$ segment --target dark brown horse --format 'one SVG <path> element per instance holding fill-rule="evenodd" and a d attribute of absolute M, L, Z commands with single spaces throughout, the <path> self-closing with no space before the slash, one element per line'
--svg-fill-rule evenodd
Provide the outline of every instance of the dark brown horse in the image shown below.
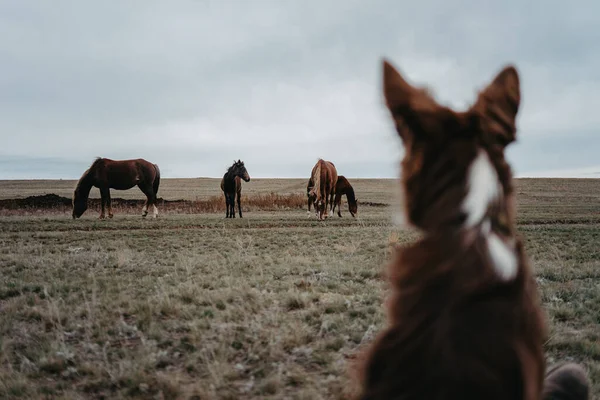
<path fill-rule="evenodd" d="M 335 193 L 335 189 L 338 177 L 335 165 L 331 162 L 319 159 L 311 171 L 311 175 L 307 187 L 308 207 L 310 216 L 310 208 L 311 202 L 314 206 L 318 220 L 322 220 L 328 217 L 328 211 L 332 208 Z"/>
<path fill-rule="evenodd" d="M 348 207 L 349 211 L 354 218 L 357 214 L 357 207 L 358 201 L 355 196 L 355 193 L 353 188 L 347 179 L 341 174 L 338 178 L 335 191 L 335 199 L 333 205 L 332 212 L 335 213 L 336 206 L 338 209 L 338 216 L 342 218 L 341 211 L 341 199 L 343 195 L 345 195 L 348 203 Z"/>
<path fill-rule="evenodd" d="M 105 207 L 108 207 L 108 217 L 113 218 L 110 194 L 110 189 L 127 190 L 137 185 L 147 198 L 142 211 L 142 218 L 148 214 L 148 207 L 152 206 L 154 219 L 159 214 L 156 205 L 160 179 L 160 171 L 158 166 L 143 159 L 121 160 L 113 160 L 105 158 L 97 158 L 90 167 L 81 177 L 74 192 L 72 218 L 78 218 L 86 211 L 90 189 L 94 187 L 99 188 L 101 196 L 101 210 L 100 219 L 105 218 Z"/>
<path fill-rule="evenodd" d="M 511 170 L 504 156 L 505 147 L 515 140 L 516 127 L 515 122 L 520 101 L 519 77 L 515 68 L 507 67 L 482 91 L 474 105 L 466 111 L 458 112 L 438 104 L 426 91 L 409 84 L 393 66 L 383 61 L 383 88 L 387 106 L 405 148 L 400 184 L 404 193 L 403 207 L 409 223 L 421 230 L 422 236 L 416 243 L 400 247 L 388 270 L 392 291 L 388 304 L 388 325 L 375 341 L 366 359 L 361 399 L 437 399 L 541 400 L 545 362 L 543 347 L 546 336 L 546 328 L 537 288 L 522 241 L 516 232 L 514 189 Z"/>
<path fill-rule="evenodd" d="M 220 187 L 224 194 L 226 202 L 226 218 L 235 218 L 235 201 L 237 197 L 239 217 L 242 218 L 241 198 L 242 179 L 246 182 L 250 182 L 250 177 L 242 161 L 239 160 L 234 162 L 232 166 L 228 168 L 221 181 Z"/>

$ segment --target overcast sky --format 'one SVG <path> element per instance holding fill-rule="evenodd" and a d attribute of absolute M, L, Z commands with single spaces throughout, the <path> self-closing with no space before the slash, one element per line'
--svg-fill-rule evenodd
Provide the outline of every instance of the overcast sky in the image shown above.
<path fill-rule="evenodd" d="M 35 178 L 78 178 L 97 156 L 119 159 L 142 157 L 160 165 L 164 177 L 221 176 L 234 159 L 244 159 L 251 177 L 307 177 L 318 157 L 334 161 L 340 173 L 350 177 L 397 177 L 401 146 L 384 106 L 381 91 L 381 57 L 389 57 L 411 82 L 428 84 L 440 102 L 463 109 L 506 63 L 515 63 L 521 75 L 523 105 L 518 118 L 518 140 L 507 153 L 518 176 L 565 176 L 600 177 L 600 5 L 594 1 L 507 0 L 503 1 L 293 0 L 95 1 L 0 1 L 0 179 Z"/>

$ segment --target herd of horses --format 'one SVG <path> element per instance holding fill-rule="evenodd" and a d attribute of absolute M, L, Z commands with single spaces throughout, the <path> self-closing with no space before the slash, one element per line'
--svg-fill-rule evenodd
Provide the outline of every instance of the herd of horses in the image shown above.
<path fill-rule="evenodd" d="M 523 241 L 517 233 L 515 192 L 511 169 L 505 158 L 505 148 L 516 139 L 516 118 L 521 99 L 519 77 L 515 67 L 507 66 L 479 93 L 475 102 L 468 110 L 459 112 L 438 104 L 427 90 L 413 86 L 388 62 L 383 60 L 383 92 L 386 105 L 405 150 L 401 170 L 402 208 L 407 222 L 422 233 L 416 242 L 397 247 L 386 278 L 391 283 L 386 326 L 357 359 L 361 400 L 406 399 L 523 400 L 588 399 L 590 386 L 585 369 L 570 362 L 547 371 L 544 351 L 547 329 L 537 284 L 527 258 Z M 160 177 L 159 167 L 144 160 L 114 161 L 99 158 L 82 177 L 75 191 L 73 217 L 81 216 L 91 186 L 99 186 L 103 199 L 102 217 L 106 203 L 111 217 L 109 188 L 126 189 L 137 185 L 147 196 L 144 213 L 152 206 L 156 217 L 156 198 Z M 307 187 L 308 206 L 313 205 L 319 219 L 325 219 L 342 194 L 346 194 L 355 215 L 356 209 L 355 194 L 347 180 L 338 174 L 333 163 L 319 159 L 312 171 Z M 227 171 L 220 185 L 227 200 L 227 217 L 234 217 L 235 195 L 240 207 L 241 180 L 250 181 L 250 176 L 239 159 Z"/>
<path fill-rule="evenodd" d="M 147 196 L 142 211 L 142 217 L 146 217 L 151 206 L 154 218 L 158 217 L 157 199 L 160 182 L 160 171 L 159 166 L 144 159 L 116 160 L 98 157 L 80 178 L 74 191 L 72 215 L 73 219 L 80 218 L 87 209 L 89 194 L 93 186 L 98 188 L 101 195 L 101 212 L 99 218 L 104 219 L 108 210 L 108 218 L 113 218 L 111 203 L 110 189 L 121 190 L 128 190 L 136 186 Z M 338 207 L 338 216 L 341 217 L 341 196 L 346 195 L 349 211 L 354 218 L 357 214 L 357 201 L 354 190 L 349 181 L 342 175 L 338 176 L 337 171 L 333 163 L 319 159 L 313 169 L 307 185 L 308 209 L 309 216 L 312 204 L 318 219 L 323 220 L 328 217 L 328 211 L 334 212 Z M 249 182 L 251 178 L 242 160 L 234 160 L 233 164 L 229 167 L 220 182 L 220 187 L 224 195 L 226 204 L 226 218 L 235 218 L 235 205 L 237 202 L 239 217 L 243 217 L 241 202 L 242 181 Z"/>

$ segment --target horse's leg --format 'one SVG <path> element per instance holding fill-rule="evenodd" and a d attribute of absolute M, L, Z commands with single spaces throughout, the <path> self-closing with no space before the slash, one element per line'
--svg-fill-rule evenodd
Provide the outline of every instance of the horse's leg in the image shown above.
<path fill-rule="evenodd" d="M 147 198 L 144 206 L 142 212 L 142 217 L 146 217 L 148 213 L 149 207 L 152 206 L 153 208 L 153 218 L 157 218 L 158 214 L 158 210 L 156 206 L 156 201 L 157 197 L 151 184 L 147 185 L 141 185 L 137 185 L 141 191 L 145 194 Z"/>
<path fill-rule="evenodd" d="M 108 189 L 106 188 L 100 188 L 101 200 L 101 215 L 100 213 L 99 219 L 104 219 L 105 217 L 105 205 L 107 201 L 107 195 Z"/>
<path fill-rule="evenodd" d="M 156 205 L 157 201 L 157 197 L 155 192 L 154 191 L 152 187 L 150 191 L 151 195 L 148 201 L 152 203 L 153 211 L 153 218 L 157 218 L 158 216 L 158 209 Z"/>
<path fill-rule="evenodd" d="M 106 192 L 107 198 L 106 202 L 108 210 L 108 217 L 112 219 L 113 217 L 112 207 L 111 202 L 110 189 L 107 189 Z"/>
<path fill-rule="evenodd" d="M 336 193 L 335 196 L 335 198 L 333 202 L 333 208 L 332 213 L 336 214 L 335 213 L 336 206 L 338 208 L 337 213 L 339 217 L 342 217 L 341 212 L 341 199 L 342 195 L 340 193 Z"/>
<path fill-rule="evenodd" d="M 142 209 L 142 217 L 146 217 L 148 213 L 148 200 L 147 198 Z"/>
<path fill-rule="evenodd" d="M 318 198 L 315 199 L 313 206 L 314 206 L 316 218 L 319 220 L 321 219 L 321 207 L 320 202 Z"/>
<path fill-rule="evenodd" d="M 230 195 L 231 213 L 231 218 L 235 218 L 235 192 L 234 192 L 231 194 Z"/>
<path fill-rule="evenodd" d="M 323 218 L 323 206 L 324 204 L 322 199 L 319 199 L 317 202 L 318 207 L 317 216 L 319 220 L 322 220 Z"/>
<path fill-rule="evenodd" d="M 239 216 L 241 219 L 242 217 L 241 198 L 241 194 L 239 191 L 237 194 L 237 200 Z"/>
<path fill-rule="evenodd" d="M 150 191 L 144 186 L 140 184 L 138 184 L 138 188 L 145 194 L 147 198 L 144 204 L 142 211 L 142 216 L 144 219 L 147 215 L 148 213 L 148 208 L 151 204 L 151 200 L 150 202 L 151 197 L 150 193 L 153 193 L 153 189 L 151 187 Z"/>
<path fill-rule="evenodd" d="M 226 204 L 226 218 L 231 218 L 231 199 L 229 193 L 227 193 L 225 194 Z"/>
<path fill-rule="evenodd" d="M 226 204 L 226 218 L 229 218 L 229 198 L 227 193 L 224 193 Z"/>
<path fill-rule="evenodd" d="M 334 191 L 331 191 L 330 195 L 329 196 L 329 202 L 330 210 L 333 214 L 334 200 Z"/>
<path fill-rule="evenodd" d="M 153 209 L 153 218 L 157 218 L 158 216 L 158 209 L 156 205 L 156 197 L 154 196 L 152 196 L 149 201 L 150 204 L 151 202 Z"/>

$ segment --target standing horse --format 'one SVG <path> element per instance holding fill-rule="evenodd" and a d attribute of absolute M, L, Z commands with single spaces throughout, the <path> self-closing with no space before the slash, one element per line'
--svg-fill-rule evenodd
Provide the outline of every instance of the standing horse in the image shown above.
<path fill-rule="evenodd" d="M 241 197 L 241 189 L 242 185 L 241 182 L 242 178 L 246 182 L 250 182 L 250 177 L 242 161 L 238 160 L 239 161 L 234 161 L 233 165 L 229 167 L 221 181 L 220 187 L 224 194 L 226 202 L 226 218 L 235 218 L 235 201 L 237 196 L 238 211 L 240 218 L 242 218 Z"/>
<path fill-rule="evenodd" d="M 335 191 L 335 199 L 333 205 L 332 212 L 335 213 L 336 206 L 338 209 L 338 216 L 342 218 L 341 211 L 341 197 L 345 194 L 347 199 L 349 211 L 354 218 L 357 214 L 357 205 L 358 201 L 355 197 L 355 193 L 353 188 L 347 179 L 341 174 L 338 178 Z"/>
<path fill-rule="evenodd" d="M 72 218 L 78 218 L 87 210 L 89 193 L 92 187 L 99 188 L 101 196 L 101 210 L 100 219 L 105 219 L 105 207 L 108 207 L 108 217 L 113 218 L 111 203 L 110 189 L 127 190 L 137 185 L 147 198 L 142 211 L 142 218 L 148 214 L 148 207 L 152 205 L 154 218 L 158 217 L 158 210 L 156 206 L 158 192 L 160 181 L 160 171 L 158 166 L 143 159 L 121 160 L 114 160 L 98 157 L 81 177 L 74 192 Z"/>
<path fill-rule="evenodd" d="M 313 202 L 315 208 L 315 212 L 319 220 L 322 220 L 328 217 L 328 211 L 332 206 L 335 193 L 335 189 L 338 177 L 335 165 L 331 162 L 319 159 L 311 171 L 311 177 L 308 183 L 307 192 L 309 212 L 310 212 L 310 203 Z"/>

